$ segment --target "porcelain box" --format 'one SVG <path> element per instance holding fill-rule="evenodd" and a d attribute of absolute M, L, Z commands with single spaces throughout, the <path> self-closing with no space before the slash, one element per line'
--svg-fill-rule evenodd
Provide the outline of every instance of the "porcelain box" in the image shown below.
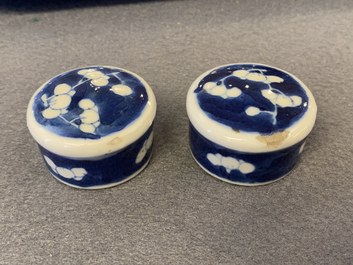
<path fill-rule="evenodd" d="M 303 82 L 291 74 L 275 67 L 259 64 L 246 63 L 244 64 L 232 64 L 218 67 L 206 72 L 196 79 L 189 89 L 187 96 L 187 111 L 190 123 L 189 135 L 191 152 L 197 163 L 207 172 L 213 176 L 227 182 L 242 185 L 258 185 L 270 183 L 281 178 L 290 172 L 296 164 L 304 147 L 306 139 L 313 127 L 315 122 L 317 109 L 313 95 Z"/>
<path fill-rule="evenodd" d="M 145 80 L 130 71 L 113 67 L 91 66 L 68 71 L 49 80 L 38 89 L 30 100 L 27 112 L 27 124 L 31 134 L 38 144 L 40 151 L 51 174 L 59 181 L 76 188 L 95 189 L 110 187 L 126 181 L 135 176 L 146 167 L 151 156 L 153 137 L 153 123 L 156 112 L 156 101 L 152 90 Z"/>

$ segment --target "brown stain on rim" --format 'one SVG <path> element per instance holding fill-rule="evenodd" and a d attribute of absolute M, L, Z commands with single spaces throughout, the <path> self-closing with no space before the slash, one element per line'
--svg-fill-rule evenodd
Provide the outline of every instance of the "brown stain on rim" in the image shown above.
<path fill-rule="evenodd" d="M 115 138 L 108 142 L 107 145 L 115 145 L 121 142 L 121 139 L 119 137 L 115 137 Z"/>
<path fill-rule="evenodd" d="M 283 141 L 288 137 L 289 133 L 289 131 L 285 131 L 277 133 L 270 135 L 265 135 L 257 136 L 256 139 L 261 142 L 267 144 L 267 146 L 272 147 L 276 147 L 280 146 Z"/>

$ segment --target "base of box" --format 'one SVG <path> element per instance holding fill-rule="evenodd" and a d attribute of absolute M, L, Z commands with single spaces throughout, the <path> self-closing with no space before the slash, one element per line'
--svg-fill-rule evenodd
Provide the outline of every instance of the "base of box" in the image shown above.
<path fill-rule="evenodd" d="M 192 156 L 195 161 L 205 172 L 221 181 L 229 183 L 235 185 L 250 187 L 256 186 L 260 186 L 267 185 L 280 180 L 285 177 L 291 173 L 293 169 L 284 175 L 276 179 L 270 181 L 264 182 L 253 183 L 239 182 L 229 180 L 222 177 L 220 177 L 206 169 L 205 167 L 200 164 L 194 156 L 191 150 L 189 149 Z"/>
<path fill-rule="evenodd" d="M 56 176 L 50 172 L 53 177 L 58 181 L 64 184 L 74 188 L 80 189 L 93 190 L 110 188 L 124 183 L 130 180 L 136 176 L 146 168 L 149 163 L 151 156 L 150 156 L 146 163 L 137 171 L 133 174 L 120 181 L 112 183 L 101 185 L 92 186 L 84 187 L 76 185 L 74 185 L 70 183 L 68 183 L 60 179 Z"/>

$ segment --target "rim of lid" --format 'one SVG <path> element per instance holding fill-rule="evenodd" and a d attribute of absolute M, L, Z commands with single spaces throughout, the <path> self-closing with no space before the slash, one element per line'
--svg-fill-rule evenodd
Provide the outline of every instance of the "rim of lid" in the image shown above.
<path fill-rule="evenodd" d="M 292 74 L 279 68 L 264 64 L 249 62 L 251 63 L 239 63 L 227 64 L 215 67 L 203 73 L 193 82 L 188 91 L 186 101 L 187 114 L 191 123 L 199 133 L 209 140 L 217 144 L 227 148 L 239 151 L 251 153 L 265 153 L 284 149 L 290 147 L 306 138 L 313 128 L 316 118 L 317 110 L 317 106 L 313 95 L 307 86 L 302 81 Z M 200 81 L 206 76 L 213 71 L 220 68 L 235 65 L 243 65 L 248 64 L 273 68 L 291 76 L 296 81 L 301 85 L 308 97 L 308 105 L 307 110 L 299 120 L 285 130 L 288 131 L 288 136 L 277 145 L 270 145 L 264 141 L 260 141 L 258 137 L 264 136 L 257 132 L 236 132 L 231 127 L 216 121 L 208 117 L 198 104 L 198 100 L 195 91 Z M 270 135 L 275 137 L 277 133 Z"/>
<path fill-rule="evenodd" d="M 120 67 L 94 65 L 90 66 L 85 66 L 71 69 L 56 76 L 83 68 L 96 67 L 104 67 L 121 70 L 136 77 L 144 86 L 148 96 L 148 100 L 140 116 L 131 122 L 124 128 L 121 130 L 98 139 L 76 138 L 61 136 L 48 130 L 42 125 L 37 122 L 34 116 L 33 105 L 35 96 L 40 92 L 45 85 L 53 79 L 53 77 L 39 87 L 32 96 L 27 107 L 27 126 L 32 136 L 40 146 L 58 155 L 76 159 L 93 158 L 111 154 L 120 150 L 126 147 L 134 142 L 144 134 L 150 127 L 153 123 L 156 113 L 156 100 L 152 89 L 144 79 L 135 73 Z"/>

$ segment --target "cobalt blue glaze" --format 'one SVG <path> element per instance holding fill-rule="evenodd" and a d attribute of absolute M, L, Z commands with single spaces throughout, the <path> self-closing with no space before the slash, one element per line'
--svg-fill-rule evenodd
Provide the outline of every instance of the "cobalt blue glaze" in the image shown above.
<path fill-rule="evenodd" d="M 200 166 L 213 176 L 228 182 L 241 185 L 260 185 L 274 181 L 284 176 L 293 169 L 304 146 L 304 141 L 314 126 L 317 109 L 313 95 L 307 87 L 296 77 L 280 69 L 265 65 L 245 63 L 247 64 L 232 64 L 218 67 L 208 71 L 198 77 L 191 86 L 188 92 L 186 104 L 190 125 L 189 137 L 192 154 Z"/>
<path fill-rule="evenodd" d="M 72 70 L 57 76 L 50 80 L 35 97 L 33 107 L 33 111 L 36 121 L 50 131 L 58 135 L 74 138 L 82 138 L 97 139 L 122 130 L 129 124 L 139 117 L 148 100 L 148 96 L 145 87 L 135 76 L 120 69 L 97 66 Z M 78 118 L 84 111 L 78 104 L 83 99 L 88 99 L 94 102 L 99 111 L 99 126 L 96 126 L 95 130 L 81 130 L 80 127 L 82 120 Z M 114 93 L 111 87 L 120 84 L 128 86 L 132 90 L 130 95 L 121 95 Z M 43 111 L 51 107 L 62 111 L 54 118 L 47 118 L 42 115 Z M 55 87 L 61 84 L 66 84 L 71 89 L 68 92 L 55 94 Z M 88 69 L 96 71 L 96 78 L 90 78 L 89 73 L 79 75 L 79 71 Z M 60 99 L 68 100 L 69 104 L 62 108 L 53 106 Z M 65 105 L 64 101 L 60 106 Z"/>
<path fill-rule="evenodd" d="M 156 112 L 156 101 L 152 89 L 143 78 L 127 70 L 114 67 L 90 66 L 68 71 L 49 80 L 34 93 L 27 108 L 27 125 L 33 137 L 39 146 L 45 162 L 52 174 L 60 181 L 68 185 L 79 188 L 96 189 L 111 187 L 126 181 L 135 176 L 147 165 L 151 155 L 153 136 L 153 124 Z"/>
<path fill-rule="evenodd" d="M 194 157 L 200 165 L 206 169 L 206 170 L 220 178 L 234 183 L 251 185 L 262 184 L 273 181 L 285 175 L 291 171 L 297 162 L 304 143 L 305 139 L 294 145 L 288 148 L 277 151 L 265 153 L 249 153 L 241 152 L 226 148 L 210 141 L 200 134 L 190 123 L 189 137 L 191 150 Z M 252 164 L 255 168 L 251 173 L 244 174 L 239 170 L 229 170 L 223 165 L 213 165 L 207 157 L 208 154 L 219 154 L 223 157 L 230 157 L 239 161 L 242 160 Z"/>
<path fill-rule="evenodd" d="M 226 125 L 237 131 L 256 132 L 263 134 L 271 134 L 282 131 L 291 126 L 305 114 L 308 104 L 308 98 L 301 84 L 290 75 L 277 69 L 262 65 L 250 64 L 235 64 L 221 67 L 211 72 L 202 79 L 194 91 L 197 95 L 198 102 L 202 110 L 207 114 L 209 118 Z M 270 89 L 277 94 L 282 94 L 286 96 L 297 96 L 301 97 L 301 104 L 295 106 L 279 108 L 269 100 L 262 95 L 261 92 Z M 228 90 L 234 87 L 240 89 L 241 93 L 239 96 L 235 97 L 222 98 L 221 96 L 216 97 L 205 90 L 204 85 L 209 82 L 213 82 L 219 85 L 224 85 Z M 249 70 L 250 68 L 251 73 L 260 74 L 264 74 L 264 76 L 275 76 L 281 78 L 283 82 L 267 82 L 266 80 L 262 82 L 252 80 L 248 78 L 239 78 L 233 75 L 233 72 L 239 70 Z M 260 111 L 259 115 L 250 116 L 246 114 L 246 109 L 252 106 L 256 106 Z"/>
<path fill-rule="evenodd" d="M 144 168 L 150 159 L 152 150 L 151 146 L 146 146 L 146 142 L 150 139 L 153 129 L 153 124 L 138 140 L 121 150 L 104 158 L 96 160 L 79 160 L 67 158 L 53 153 L 39 145 L 40 150 L 44 158 L 45 163 L 52 174 L 58 179 L 72 186 L 83 188 L 98 188 L 101 186 L 115 185 L 126 180 Z M 66 176 L 75 168 L 84 173 L 84 177 L 80 174 L 72 178 L 63 177 L 62 171 Z M 146 151 L 141 160 L 136 163 L 136 159 L 141 151 L 142 150 Z"/>

